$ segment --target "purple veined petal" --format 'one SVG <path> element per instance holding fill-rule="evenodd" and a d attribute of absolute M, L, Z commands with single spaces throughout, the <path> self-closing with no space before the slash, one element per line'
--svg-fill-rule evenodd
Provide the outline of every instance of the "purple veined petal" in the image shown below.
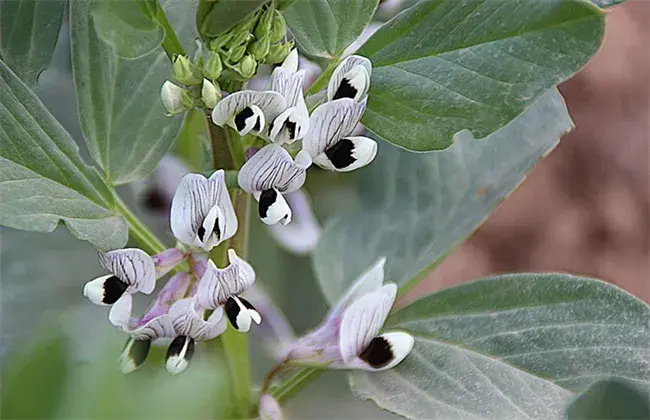
<path fill-rule="evenodd" d="M 292 253 L 299 255 L 303 255 L 310 254 L 314 249 L 321 233 L 321 227 L 313 212 L 307 196 L 302 189 L 291 193 L 286 194 L 284 197 L 292 212 L 292 223 L 285 225 L 277 224 L 269 226 L 269 230 L 274 238 L 283 248 Z"/>
<path fill-rule="evenodd" d="M 228 256 L 230 264 L 224 269 L 217 268 L 213 261 L 209 260 L 204 273 L 199 282 L 195 297 L 199 306 L 209 309 L 214 309 L 226 304 L 229 297 L 240 294 L 247 290 L 255 281 L 255 271 L 249 263 L 238 257 L 233 249 L 228 249 Z"/>
<path fill-rule="evenodd" d="M 284 70 L 290 72 L 294 72 L 294 73 L 298 71 L 299 60 L 299 56 L 297 48 L 293 48 L 287 56 L 283 62 L 280 67 Z"/>
<path fill-rule="evenodd" d="M 361 354 L 369 345 L 374 338 L 378 335 L 393 304 L 396 296 L 397 286 L 393 283 L 384 285 L 380 290 L 369 293 L 354 301 L 344 312 L 341 322 L 339 340 L 339 345 L 343 362 L 347 364 Z"/>
<path fill-rule="evenodd" d="M 277 92 L 269 91 L 258 91 L 246 90 L 233 93 L 219 101 L 212 112 L 212 119 L 215 124 L 221 126 L 227 124 L 233 127 L 241 134 L 251 122 L 247 121 L 251 116 L 256 115 L 257 119 L 252 122 L 252 127 L 246 131 L 258 133 L 265 129 L 265 123 L 273 120 L 287 107 L 285 98 Z M 254 111 L 258 110 L 265 122 L 261 122 L 260 115 Z"/>
<path fill-rule="evenodd" d="M 190 337 L 195 341 L 205 341 L 210 340 L 218 336 L 224 332 L 227 326 L 223 308 L 219 307 L 213 311 L 207 320 L 203 320 L 204 308 L 197 309 L 197 304 L 195 299 L 191 298 L 187 298 L 175 302 L 169 310 L 169 314 L 174 330 L 176 336 L 185 336 Z"/>
<path fill-rule="evenodd" d="M 153 316 L 153 313 L 140 319 L 131 317 L 132 309 L 132 295 L 126 294 L 112 307 L 109 316 L 109 321 L 114 325 L 119 327 L 137 340 L 155 340 L 159 338 L 170 337 L 174 337 L 174 331 L 170 320 L 165 310 Z"/>
<path fill-rule="evenodd" d="M 341 318 L 345 310 L 357 300 L 370 293 L 376 292 L 381 289 L 384 278 L 384 269 L 387 258 L 383 257 L 375 262 L 371 267 L 358 276 L 356 280 L 339 300 L 335 307 L 330 310 L 327 317 L 330 318 Z"/>
<path fill-rule="evenodd" d="M 208 180 L 202 174 L 187 174 L 182 180 L 172 201 L 170 216 L 171 229 L 175 237 L 181 242 L 194 247 L 201 248 L 207 251 L 221 242 L 231 237 L 236 233 L 238 225 L 236 215 L 225 182 L 225 174 L 223 170 L 217 170 Z M 210 233 L 205 231 L 206 219 L 208 215 L 212 216 L 211 225 L 213 229 Z M 218 216 L 224 220 L 216 220 Z"/>
<path fill-rule="evenodd" d="M 313 158 L 314 163 L 325 169 L 341 172 L 348 172 L 365 166 L 374 160 L 377 152 L 377 143 L 373 140 L 367 137 L 361 136 L 354 136 L 352 137 L 345 137 L 332 146 Z"/>
<path fill-rule="evenodd" d="M 133 293 L 138 291 L 147 294 L 152 293 L 155 287 L 156 281 L 156 275 L 154 263 L 151 257 L 142 250 L 133 248 L 128 248 L 111 251 L 104 253 L 99 253 L 100 264 L 128 286 L 125 293 Z"/>
<path fill-rule="evenodd" d="M 370 84 L 370 77 L 372 73 L 372 64 L 370 60 L 362 56 L 352 55 L 343 60 L 334 71 L 328 85 L 327 94 L 330 101 L 342 98 L 349 98 L 358 101 L 365 97 L 368 91 Z"/>
<path fill-rule="evenodd" d="M 289 108 L 282 113 L 274 120 L 270 123 L 269 128 L 264 137 L 276 144 L 290 144 L 303 138 L 309 130 L 309 115 L 303 100 L 303 107 L 301 108 L 296 106 Z"/>
<path fill-rule="evenodd" d="M 307 151 L 313 158 L 323 153 L 328 149 L 332 147 L 343 138 L 351 134 L 360 120 L 365 110 L 367 99 L 357 102 L 349 98 L 342 98 L 322 104 L 315 109 L 310 117 L 309 130 L 303 139 L 303 149 Z"/>
<path fill-rule="evenodd" d="M 269 394 L 265 394 L 260 398 L 259 407 L 259 414 L 260 420 L 283 420 L 284 418 L 283 414 L 278 401 Z"/>
<path fill-rule="evenodd" d="M 177 265 L 181 263 L 185 258 L 185 254 L 177 248 L 170 248 L 162 252 L 151 257 L 154 263 L 156 272 L 156 277 L 159 278 L 163 276 L 173 269 Z"/>
<path fill-rule="evenodd" d="M 295 191 L 303 185 L 306 178 L 306 170 L 311 164 L 311 158 L 305 153 L 299 153 L 294 160 L 286 149 L 278 145 L 270 144 L 265 146 L 252 156 L 243 166 L 238 175 L 238 182 L 241 188 L 248 193 L 255 195 L 271 189 L 276 189 L 282 194 Z"/>
<path fill-rule="evenodd" d="M 266 351 L 278 362 L 285 359 L 288 352 L 295 343 L 296 338 L 292 328 L 288 321 L 282 312 L 263 289 L 259 285 L 254 285 L 245 292 L 244 297 L 253 305 L 264 321 L 260 326 L 254 330 L 255 337 L 258 337 Z"/>

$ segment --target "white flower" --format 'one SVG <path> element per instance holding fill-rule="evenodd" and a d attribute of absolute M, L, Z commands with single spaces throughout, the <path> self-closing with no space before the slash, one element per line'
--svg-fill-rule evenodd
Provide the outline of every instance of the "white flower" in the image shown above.
<path fill-rule="evenodd" d="M 298 54 L 296 49 L 293 49 L 287 57 L 282 65 L 274 70 L 271 76 L 271 90 L 279 93 L 286 99 L 286 109 L 275 118 L 270 124 L 267 132 L 265 133 L 271 141 L 278 144 L 291 143 L 304 137 L 309 127 L 309 114 L 305 103 L 303 91 L 303 83 L 305 75 L 305 70 L 298 71 Z"/>
<path fill-rule="evenodd" d="M 287 194 L 284 196 L 288 204 L 292 211 L 292 223 L 287 225 L 277 224 L 269 226 L 269 230 L 273 237 L 283 248 L 292 253 L 299 255 L 305 255 L 310 253 L 314 250 L 321 233 L 321 228 L 313 212 L 306 193 L 302 189 Z"/>
<path fill-rule="evenodd" d="M 130 248 L 116 250 L 105 253 L 99 253 L 100 265 L 111 273 L 100 277 L 85 284 L 83 294 L 92 302 L 99 305 L 112 305 L 124 296 L 139 292 L 146 294 L 152 293 L 155 287 L 156 279 L 156 269 L 153 259 L 143 251 L 139 249 Z"/>
<path fill-rule="evenodd" d="M 259 416 L 260 420 L 283 420 L 284 418 L 278 401 L 269 394 L 263 394 L 260 399 L 259 404 Z"/>
<path fill-rule="evenodd" d="M 289 353 L 288 360 L 299 364 L 324 365 L 332 369 L 359 369 L 371 371 L 379 371 L 391 368 L 400 363 L 412 350 L 414 343 L 413 337 L 405 332 L 388 332 L 380 334 L 381 329 L 395 300 L 397 289 L 396 285 L 391 283 L 382 286 L 385 260 L 381 259 L 360 277 L 331 311 L 321 327 L 300 340 Z"/>
<path fill-rule="evenodd" d="M 169 115 L 174 115 L 182 112 L 187 109 L 191 108 L 191 103 L 192 101 L 187 90 L 176 85 L 170 81 L 166 81 L 161 88 L 161 99 L 165 108 L 169 113 Z"/>
<path fill-rule="evenodd" d="M 235 129 L 242 136 L 249 133 L 258 135 L 266 130 L 267 121 L 273 121 L 282 111 L 286 109 L 286 102 L 284 97 L 277 92 L 269 91 L 258 91 L 247 90 L 234 93 L 224 98 L 216 104 L 212 112 L 212 119 L 214 123 L 219 126 L 228 125 Z"/>
<path fill-rule="evenodd" d="M 201 98 L 203 102 L 206 107 L 211 109 L 215 107 L 220 97 L 220 95 L 217 89 L 213 83 L 207 79 L 203 79 L 201 94 Z"/>
<path fill-rule="evenodd" d="M 373 160 L 377 152 L 377 145 L 375 141 L 369 138 L 360 136 L 349 136 L 354 130 L 362 116 L 366 106 L 366 98 L 359 102 L 349 98 L 343 98 L 322 104 L 311 114 L 309 131 L 303 140 L 303 149 L 312 156 L 314 163 L 326 169 L 344 172 L 350 171 L 365 166 Z"/>
<path fill-rule="evenodd" d="M 261 220 L 267 225 L 271 225 L 281 221 L 285 225 L 291 221 L 291 210 L 282 195 L 297 190 L 304 184 L 306 177 L 306 170 L 311 164 L 312 160 L 308 153 L 304 151 L 299 152 L 294 160 L 286 150 L 277 144 L 271 144 L 264 147 L 251 157 L 243 166 L 238 175 L 238 183 L 243 190 L 253 195 L 259 203 L 258 209 Z"/>
<path fill-rule="evenodd" d="M 172 201 L 170 216 L 171 229 L 176 238 L 182 243 L 208 251 L 223 241 L 230 238 L 236 233 L 238 225 L 236 215 L 225 182 L 225 175 L 223 170 L 217 170 L 208 180 L 202 174 L 188 174 L 184 176 L 176 192 Z"/>
<path fill-rule="evenodd" d="M 366 97 L 370 84 L 370 78 L 372 71 L 372 64 L 369 59 L 361 56 L 353 55 L 346 58 L 337 66 L 330 79 L 327 90 L 327 97 L 329 101 L 344 98 L 350 98 L 356 101 L 360 101 Z"/>
<path fill-rule="evenodd" d="M 248 289 L 255 281 L 255 273 L 253 268 L 244 260 L 238 257 L 233 249 L 228 250 L 229 265 L 225 269 L 220 269 L 210 260 L 207 264 L 206 270 L 199 282 L 195 298 L 198 306 L 208 309 L 218 309 L 224 307 L 227 316 L 232 326 L 239 331 L 246 332 L 250 330 L 251 320 L 257 324 L 261 323 L 261 317 L 254 307 L 246 300 L 239 295 Z"/>

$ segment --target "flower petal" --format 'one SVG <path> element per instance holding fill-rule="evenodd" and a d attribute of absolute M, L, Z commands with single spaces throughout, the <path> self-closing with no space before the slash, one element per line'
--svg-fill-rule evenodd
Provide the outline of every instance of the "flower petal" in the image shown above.
<path fill-rule="evenodd" d="M 193 338 L 186 336 L 177 336 L 170 344 L 167 351 L 165 364 L 167 371 L 173 375 L 180 374 L 187 368 L 195 350 L 195 344 Z"/>
<path fill-rule="evenodd" d="M 170 309 L 169 314 L 176 335 L 190 337 L 197 341 L 206 341 L 214 338 L 223 333 L 226 328 L 225 318 L 223 316 L 223 307 L 218 307 L 207 320 L 203 319 L 204 308 L 197 311 L 195 299 L 187 298 L 175 302 Z"/>
<path fill-rule="evenodd" d="M 383 257 L 378 260 L 358 277 L 353 284 L 339 300 L 336 306 L 329 311 L 328 318 L 341 317 L 346 309 L 357 300 L 366 295 L 380 290 L 384 279 L 384 267 L 387 259 Z"/>
<path fill-rule="evenodd" d="M 292 222 L 286 225 L 278 224 L 269 226 L 269 231 L 278 243 L 284 248 L 290 252 L 299 255 L 303 255 L 311 253 L 314 249 L 321 233 L 321 228 L 313 212 L 306 194 L 301 189 L 294 192 L 286 194 L 284 197 L 287 202 L 292 213 Z"/>
<path fill-rule="evenodd" d="M 364 166 L 371 162 L 375 158 L 377 151 L 377 143 L 373 140 L 369 138 L 361 136 L 355 137 L 345 137 L 329 148 L 322 153 L 316 156 L 313 160 L 317 165 L 330 170 L 342 172 L 348 172 Z"/>
<path fill-rule="evenodd" d="M 154 263 L 151 257 L 142 250 L 133 248 L 128 248 L 106 252 L 108 253 L 99 253 L 100 263 L 103 267 L 115 275 L 120 280 L 130 286 L 125 292 L 131 293 L 137 291 L 148 294 L 154 291 L 156 280 L 156 275 Z"/>
<path fill-rule="evenodd" d="M 388 332 L 375 337 L 366 348 L 359 356 L 359 360 L 366 366 L 361 368 L 365 370 L 380 371 L 392 368 L 401 362 L 412 350 L 414 343 L 414 338 L 410 334 L 403 332 Z"/>
<path fill-rule="evenodd" d="M 130 337 L 127 341 L 120 357 L 121 368 L 121 372 L 125 374 L 131 373 L 140 367 L 145 361 L 150 349 L 151 344 L 151 340 L 136 340 Z"/>
<path fill-rule="evenodd" d="M 287 107 L 285 98 L 279 93 L 271 91 L 258 91 L 246 90 L 233 93 L 224 98 L 218 102 L 212 112 L 212 119 L 215 124 L 221 126 L 227 124 L 231 125 L 239 131 L 243 126 L 244 121 L 253 111 L 253 105 L 259 109 L 267 121 L 272 121 Z M 259 124 L 262 125 L 256 131 L 262 131 L 265 124 Z"/>
<path fill-rule="evenodd" d="M 161 315 L 149 320 L 143 325 L 139 326 L 128 331 L 133 338 L 137 340 L 154 340 L 160 338 L 167 338 L 175 336 L 173 326 L 169 317 L 166 313 Z"/>
<path fill-rule="evenodd" d="M 112 325 L 128 330 L 131 319 L 132 307 L 132 298 L 131 294 L 125 294 L 113 304 L 109 312 L 109 321 Z"/>
<path fill-rule="evenodd" d="M 310 118 L 309 130 L 303 140 L 303 148 L 313 157 L 317 156 L 333 146 L 343 138 L 349 135 L 360 121 L 366 106 L 367 99 L 357 102 L 348 98 L 344 98 L 324 103 L 314 110 Z"/>
<path fill-rule="evenodd" d="M 230 296 L 242 293 L 250 287 L 255 281 L 255 272 L 248 262 L 238 257 L 233 249 L 228 249 L 228 255 L 230 263 L 228 267 L 220 269 L 209 259 L 206 269 L 198 284 L 196 296 L 197 302 L 201 307 L 213 309 L 225 304 Z"/>
<path fill-rule="evenodd" d="M 259 416 L 260 420 L 283 420 L 284 418 L 282 411 L 278 402 L 275 398 L 269 394 L 265 394 L 260 398 L 259 407 Z"/>
<path fill-rule="evenodd" d="M 261 316 L 253 306 L 252 304 L 243 298 L 233 295 L 228 300 L 225 306 L 225 312 L 233 328 L 241 332 L 247 332 L 250 330 L 251 320 L 257 324 L 261 324 Z"/>
<path fill-rule="evenodd" d="M 83 295 L 95 304 L 103 306 L 113 304 L 120 299 L 129 286 L 112 274 L 108 274 L 97 278 L 86 283 L 83 289 Z"/>
<path fill-rule="evenodd" d="M 311 160 L 306 153 L 299 153 L 294 161 L 288 151 L 276 144 L 269 144 L 262 148 L 249 159 L 243 166 L 238 175 L 238 182 L 241 188 L 247 192 L 255 195 L 267 190 L 276 189 L 281 193 L 286 193 L 294 191 L 298 189 L 303 185 L 306 178 L 306 169 L 311 164 Z"/>
<path fill-rule="evenodd" d="M 283 225 L 288 225 L 292 218 L 292 212 L 283 196 L 275 189 L 264 190 L 259 196 L 258 211 L 260 219 L 267 225 L 273 225 L 281 221 Z"/>
<path fill-rule="evenodd" d="M 297 107 L 291 107 L 282 113 L 274 120 L 270 123 L 267 135 L 268 139 L 274 143 L 278 144 L 282 144 L 286 143 L 290 144 L 303 138 L 306 134 L 309 128 L 309 116 L 306 110 L 306 106 L 302 111 Z"/>
<path fill-rule="evenodd" d="M 372 64 L 370 60 L 364 57 L 354 55 L 348 57 L 342 61 L 332 74 L 327 88 L 328 100 L 334 100 L 342 98 L 351 98 L 357 101 L 364 97 L 367 93 L 370 83 L 370 77 L 372 73 Z"/>
<path fill-rule="evenodd" d="M 397 290 L 396 285 L 391 283 L 374 292 L 367 294 L 356 300 L 345 311 L 341 321 L 339 343 L 342 359 L 345 364 L 349 363 L 368 347 L 370 343 L 377 335 L 381 329 L 390 310 L 394 302 Z"/>
<path fill-rule="evenodd" d="M 295 72 L 298 70 L 299 58 L 297 48 L 292 49 L 283 62 L 281 66 L 284 70 L 291 72 Z"/>

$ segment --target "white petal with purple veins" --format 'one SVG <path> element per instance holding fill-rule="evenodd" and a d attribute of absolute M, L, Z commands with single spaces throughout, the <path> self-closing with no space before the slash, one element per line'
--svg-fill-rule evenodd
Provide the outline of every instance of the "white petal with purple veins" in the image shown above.
<path fill-rule="evenodd" d="M 352 132 L 361 119 L 366 106 L 366 99 L 358 102 L 348 98 L 344 98 L 325 103 L 316 108 L 310 118 L 309 130 L 303 139 L 303 149 L 307 151 L 312 157 L 316 157 L 330 148 Z"/>
<path fill-rule="evenodd" d="M 233 249 L 228 249 L 228 255 L 230 263 L 228 267 L 220 269 L 209 259 L 206 269 L 198 284 L 198 288 L 196 294 L 196 300 L 201 307 L 213 309 L 225 304 L 230 296 L 242 293 L 250 287 L 255 281 L 255 272 L 248 262 L 238 257 Z"/>
<path fill-rule="evenodd" d="M 343 60 L 335 70 L 330 79 L 327 90 L 328 100 L 338 99 L 342 97 L 349 97 L 357 101 L 363 98 L 367 93 L 370 83 L 370 77 L 372 73 L 372 64 L 370 60 L 361 56 L 352 55 Z M 352 93 L 355 95 L 347 96 Z"/>
<path fill-rule="evenodd" d="M 370 163 L 375 158 L 377 151 L 377 143 L 373 140 L 369 138 L 360 136 L 354 137 L 345 137 L 328 149 L 313 158 L 315 164 L 326 169 L 341 172 L 348 172 L 362 167 Z"/>
<path fill-rule="evenodd" d="M 276 189 L 282 194 L 294 191 L 300 188 L 304 183 L 306 176 L 306 169 L 311 163 L 311 159 L 304 153 L 299 153 L 294 161 L 288 151 L 279 145 L 269 144 L 262 148 L 249 159 L 243 166 L 238 175 L 238 182 L 241 188 L 248 193 L 255 195 L 267 190 Z"/>
<path fill-rule="evenodd" d="M 156 280 L 156 273 L 154 263 L 151 257 L 142 250 L 133 248 L 128 248 L 111 251 L 104 253 L 99 253 L 100 263 L 103 267 L 115 275 L 115 276 L 130 287 L 125 292 L 130 293 L 137 291 L 148 294 L 154 291 Z"/>
<path fill-rule="evenodd" d="M 261 112 L 265 118 L 266 122 L 272 121 L 287 107 L 285 98 L 281 94 L 271 91 L 258 91 L 246 90 L 233 93 L 218 102 L 212 112 L 212 119 L 215 124 L 221 126 L 228 124 L 239 131 L 245 126 L 244 120 L 251 115 L 252 110 L 251 106 L 257 107 Z M 258 132 L 263 130 L 265 125 L 263 122 L 256 131 Z"/>
<path fill-rule="evenodd" d="M 205 341 L 213 339 L 223 333 L 227 327 L 222 307 L 217 307 L 207 320 L 203 319 L 204 309 L 197 309 L 196 301 L 192 298 L 187 298 L 175 302 L 170 309 L 169 314 L 176 335 L 192 337 L 196 341 Z"/>

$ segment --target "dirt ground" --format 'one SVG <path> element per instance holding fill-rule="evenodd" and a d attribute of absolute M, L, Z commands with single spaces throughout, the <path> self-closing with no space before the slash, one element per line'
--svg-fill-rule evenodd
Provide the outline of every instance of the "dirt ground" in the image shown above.
<path fill-rule="evenodd" d="M 466 243 L 449 256 L 445 261 L 415 293 L 428 293 L 443 287 L 492 274 L 517 271 L 560 271 L 597 277 L 616 284 L 648 302 L 650 298 L 650 26 L 650 0 L 635 0 L 608 11 L 606 36 L 603 47 L 584 69 L 560 87 L 577 128 L 563 139 L 555 151 L 535 168 L 523 184 Z"/>

